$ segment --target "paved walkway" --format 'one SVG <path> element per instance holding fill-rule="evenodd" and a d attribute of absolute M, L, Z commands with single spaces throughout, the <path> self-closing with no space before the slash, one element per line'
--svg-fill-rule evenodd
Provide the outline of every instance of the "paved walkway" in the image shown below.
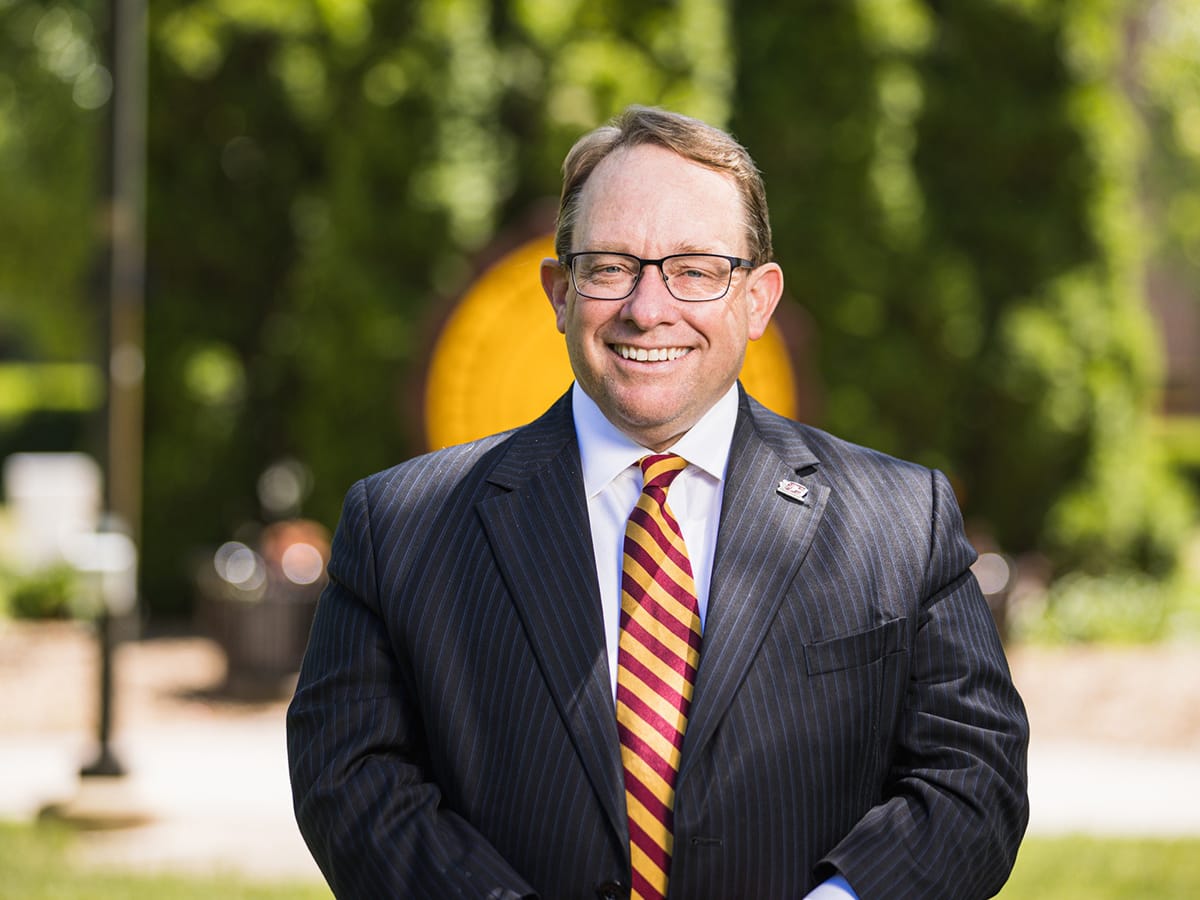
<path fill-rule="evenodd" d="M 38 705 L 22 715 L 0 714 L 0 818 L 29 820 L 48 804 L 70 802 L 77 812 L 123 810 L 129 817 L 125 827 L 83 831 L 80 844 L 82 859 L 90 864 L 193 871 L 231 870 L 255 877 L 321 880 L 292 819 L 286 768 L 282 701 L 247 706 L 217 701 L 197 682 L 220 676 L 214 649 L 192 639 L 128 649 L 117 668 L 131 705 L 113 743 L 130 773 L 115 785 L 89 778 L 82 785 L 76 773 L 92 751 L 86 726 L 56 718 L 58 708 L 70 720 L 86 703 L 56 700 L 52 692 L 36 698 Z M 1051 718 L 1055 706 L 1039 698 L 1048 692 L 1061 701 L 1059 687 L 1079 682 L 1107 696 L 1122 689 L 1101 670 L 1069 677 L 1054 669 L 1062 660 L 1014 654 L 1014 672 L 1029 704 L 1035 735 L 1030 758 L 1031 833 L 1049 834 L 1073 832 L 1137 835 L 1200 835 L 1200 746 L 1189 724 L 1169 723 L 1172 737 L 1156 746 L 1137 741 L 1139 724 L 1131 721 L 1128 738 L 1079 739 L 1081 729 L 1067 733 Z M 13 643 L 0 640 L 0 696 L 27 703 L 32 664 L 22 665 L 12 657 Z M 62 669 L 67 653 L 43 648 L 35 658 L 54 657 Z M 1193 689 L 1159 681 L 1157 688 L 1174 698 L 1177 691 Z M 1092 703 L 1096 717 L 1118 712 L 1099 702 Z M 145 692 L 173 683 L 165 695 Z M 1143 724 L 1140 733 L 1153 735 L 1152 726 Z M 1194 647 L 1185 658 L 1200 655 Z"/>
<path fill-rule="evenodd" d="M 1200 752 L 1133 749 L 1074 742 L 1042 742 L 1032 741 L 1029 766 L 1031 811 L 1030 832 L 1036 834 L 1086 833 L 1107 835 L 1200 836 Z"/>
<path fill-rule="evenodd" d="M 128 815 L 128 827 L 85 829 L 78 845 L 83 861 L 106 866 L 203 872 L 229 870 L 256 877 L 321 880 L 292 817 L 281 721 L 255 721 L 142 729 L 122 736 L 114 745 L 129 774 L 121 779 L 78 778 L 79 763 L 90 759 L 91 743 L 79 736 L 53 735 L 0 738 L 0 818 L 30 820 L 48 805 L 64 804 L 75 819 L 118 819 Z"/>

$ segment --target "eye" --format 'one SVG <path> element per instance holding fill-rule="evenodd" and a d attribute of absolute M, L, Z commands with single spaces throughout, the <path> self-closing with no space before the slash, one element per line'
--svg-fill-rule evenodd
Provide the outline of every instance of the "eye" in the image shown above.
<path fill-rule="evenodd" d="M 695 256 L 676 257 L 668 262 L 669 276 L 674 279 L 696 281 L 724 280 L 726 270 L 728 266 L 724 259 L 715 257 Z"/>
<path fill-rule="evenodd" d="M 601 254 L 590 254 L 580 259 L 580 272 L 586 279 L 603 279 L 623 277 L 628 277 L 636 274 L 636 263 L 632 260 L 621 256 Z"/>

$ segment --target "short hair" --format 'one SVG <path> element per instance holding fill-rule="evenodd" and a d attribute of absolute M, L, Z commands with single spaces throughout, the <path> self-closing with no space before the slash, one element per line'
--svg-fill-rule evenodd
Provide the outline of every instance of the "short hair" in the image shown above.
<path fill-rule="evenodd" d="M 729 134 L 700 120 L 658 108 L 634 105 L 628 107 L 608 123 L 582 136 L 569 151 L 563 163 L 563 182 L 555 234 L 555 250 L 561 260 L 569 253 L 579 213 L 580 197 L 585 183 L 600 162 L 617 149 L 645 144 L 658 145 L 694 162 L 734 178 L 743 202 L 750 258 L 757 265 L 770 261 L 773 255 L 769 216 L 763 179 L 749 152 Z"/>

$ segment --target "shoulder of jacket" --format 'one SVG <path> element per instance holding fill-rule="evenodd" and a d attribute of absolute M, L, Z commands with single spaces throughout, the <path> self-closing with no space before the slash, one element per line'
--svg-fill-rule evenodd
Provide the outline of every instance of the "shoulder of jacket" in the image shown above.
<path fill-rule="evenodd" d="M 820 470 L 829 477 L 853 474 L 859 477 L 885 474 L 891 478 L 903 477 L 916 478 L 928 482 L 931 471 L 928 467 L 843 438 L 817 427 L 788 418 L 765 407 L 750 397 L 750 413 L 760 433 L 770 442 L 772 434 L 786 435 L 801 442 L 816 457 Z"/>
<path fill-rule="evenodd" d="M 418 455 L 389 468 L 372 474 L 362 479 L 361 483 L 369 499 L 380 499 L 389 495 L 434 492 L 440 493 L 469 477 L 473 471 L 489 468 L 488 463 L 512 436 L 516 431 L 508 431 L 461 444 L 436 450 Z"/>

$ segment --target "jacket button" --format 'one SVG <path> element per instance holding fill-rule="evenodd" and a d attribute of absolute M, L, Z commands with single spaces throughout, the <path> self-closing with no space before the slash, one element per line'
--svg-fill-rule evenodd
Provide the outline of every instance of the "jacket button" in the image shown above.
<path fill-rule="evenodd" d="M 629 888 L 625 885 L 617 881 L 607 881 L 598 885 L 596 889 L 596 894 L 599 900 L 626 900 L 629 896 Z"/>

